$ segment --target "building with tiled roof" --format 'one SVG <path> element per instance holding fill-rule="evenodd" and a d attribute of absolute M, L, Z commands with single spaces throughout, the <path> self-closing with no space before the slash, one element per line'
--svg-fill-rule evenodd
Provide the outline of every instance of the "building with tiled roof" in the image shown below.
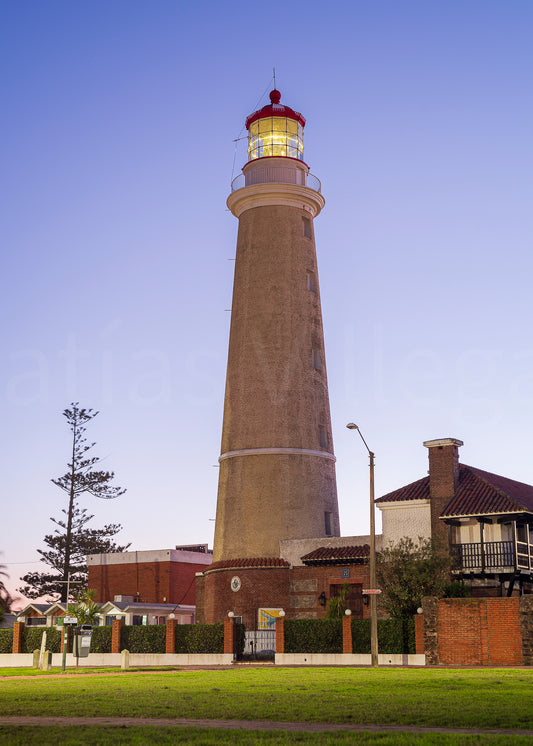
<path fill-rule="evenodd" d="M 454 572 L 457 577 L 470 584 L 474 595 L 506 595 L 533 590 L 533 486 L 473 467 L 459 463 L 458 450 L 463 442 L 451 438 L 424 442 L 429 454 L 429 472 L 427 476 L 387 494 L 375 501 L 383 516 L 383 543 L 393 543 L 405 536 L 416 541 L 419 537 L 438 539 L 448 544 L 456 562 Z"/>

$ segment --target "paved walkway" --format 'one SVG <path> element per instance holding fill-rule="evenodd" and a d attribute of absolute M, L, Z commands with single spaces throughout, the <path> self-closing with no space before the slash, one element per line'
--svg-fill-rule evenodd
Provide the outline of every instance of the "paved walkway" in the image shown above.
<path fill-rule="evenodd" d="M 327 723 L 287 722 L 252 720 L 229 720 L 150 718 L 120 717 L 39 717 L 14 716 L 12 717 L 0 717 L 0 726 L 76 726 L 85 725 L 127 727 L 135 726 L 170 727 L 191 727 L 253 731 L 259 730 L 270 731 L 301 732 L 315 733 L 324 732 L 398 732 L 422 734 L 429 733 L 480 735 L 520 735 L 533 737 L 533 730 L 473 728 L 451 728 L 384 725 L 370 725 Z"/>

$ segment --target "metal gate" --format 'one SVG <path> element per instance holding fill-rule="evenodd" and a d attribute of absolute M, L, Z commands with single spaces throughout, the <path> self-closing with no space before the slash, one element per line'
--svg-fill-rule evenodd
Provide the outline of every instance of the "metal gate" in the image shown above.
<path fill-rule="evenodd" d="M 252 630 L 245 632 L 245 639 L 244 654 L 262 657 L 262 656 L 273 655 L 275 654 L 276 639 L 275 638 L 276 633 L 275 630 Z"/>

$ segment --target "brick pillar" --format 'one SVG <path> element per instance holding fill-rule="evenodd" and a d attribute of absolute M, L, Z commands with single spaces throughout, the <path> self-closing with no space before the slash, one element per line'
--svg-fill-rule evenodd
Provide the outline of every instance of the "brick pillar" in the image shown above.
<path fill-rule="evenodd" d="M 224 653 L 234 655 L 236 651 L 235 650 L 235 643 L 236 631 L 235 624 L 233 618 L 229 618 L 224 620 Z"/>
<path fill-rule="evenodd" d="M 438 618 L 439 614 L 438 599 L 434 597 L 425 597 L 422 599 L 424 635 L 424 652 L 426 656 L 426 665 L 439 665 L 438 634 Z"/>
<path fill-rule="evenodd" d="M 452 438 L 424 441 L 424 446 L 428 447 L 431 524 L 431 538 L 446 547 L 448 546 L 448 533 L 446 525 L 440 520 L 440 516 L 449 500 L 455 495 L 459 480 L 459 447 L 463 445 L 462 441 Z"/>
<path fill-rule="evenodd" d="M 415 654 L 424 654 L 424 621 L 423 614 L 414 614 L 415 636 Z"/>
<path fill-rule="evenodd" d="M 519 610 L 521 630 L 523 659 L 524 665 L 533 666 L 533 595 L 524 595 L 520 598 L 519 605 Z"/>
<path fill-rule="evenodd" d="M 166 653 L 175 653 L 175 632 L 177 621 L 176 619 L 167 619 L 166 624 Z"/>
<path fill-rule="evenodd" d="M 342 618 L 342 627 L 343 649 L 343 654 L 350 654 L 353 652 L 352 641 L 352 619 L 351 615 L 344 615 Z"/>
<path fill-rule="evenodd" d="M 121 636 L 121 630 L 124 624 L 124 618 L 113 620 L 112 626 L 112 630 L 111 653 L 121 653 L 121 644 L 120 640 Z"/>
<path fill-rule="evenodd" d="M 276 645 L 275 652 L 280 654 L 285 652 L 285 634 L 284 627 L 285 617 L 277 617 L 276 622 L 276 626 L 275 630 L 276 634 Z"/>
<path fill-rule="evenodd" d="M 13 634 L 12 653 L 21 653 L 22 651 L 23 634 L 25 626 L 24 622 L 20 621 L 14 622 Z"/>

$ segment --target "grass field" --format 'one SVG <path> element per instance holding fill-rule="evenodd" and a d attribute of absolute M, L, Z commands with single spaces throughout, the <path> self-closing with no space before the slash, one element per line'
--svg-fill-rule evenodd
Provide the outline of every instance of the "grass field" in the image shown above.
<path fill-rule="evenodd" d="M 0 681 L 0 715 L 5 716 L 93 716 L 294 721 L 305 723 L 336 723 L 466 728 L 533 729 L 533 703 L 530 695 L 533 682 L 533 672 L 525 669 L 386 669 L 332 668 L 265 668 L 226 670 L 157 672 L 130 675 L 57 677 L 39 676 L 23 680 L 5 678 Z M 1 730 L 3 743 L 82 743 L 86 744 L 127 743 L 227 743 L 238 744 L 253 743 L 280 744 L 301 742 L 340 743 L 420 744 L 475 743 L 528 743 L 532 740 L 524 736 L 482 736 L 430 734 L 349 734 L 257 733 L 237 731 L 144 727 L 126 728 L 89 726 L 45 729 L 27 726 L 15 728 L 3 725 Z"/>

